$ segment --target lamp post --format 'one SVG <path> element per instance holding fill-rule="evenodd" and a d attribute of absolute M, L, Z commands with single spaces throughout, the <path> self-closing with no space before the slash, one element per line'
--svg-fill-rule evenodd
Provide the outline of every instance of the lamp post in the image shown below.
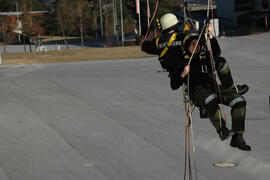
<path fill-rule="evenodd" d="M 17 17 L 17 23 L 19 28 L 19 21 L 18 8 L 18 0 L 16 1 L 16 5 Z M 21 41 L 20 38 L 21 40 L 20 35 L 18 32 L 18 41 L 20 42 Z"/>
<path fill-rule="evenodd" d="M 141 34 L 141 21 L 140 8 L 140 0 L 136 0 L 136 14 L 138 14 L 138 19 L 139 23 L 138 21 L 139 25 L 139 37 Z"/>
<path fill-rule="evenodd" d="M 103 37 L 103 26 L 102 13 L 102 9 L 101 0 L 99 0 L 99 4 L 100 8 L 99 6 L 100 12 L 100 20 L 101 34 L 102 39 Z"/>
<path fill-rule="evenodd" d="M 123 20 L 123 13 L 122 4 L 122 0 L 120 0 L 120 9 L 121 13 L 120 11 L 121 15 L 121 27 L 122 41 L 122 46 L 124 46 L 124 41 L 125 41 L 124 37 L 124 33 Z"/>
<path fill-rule="evenodd" d="M 117 1 L 113 0 L 113 11 L 114 25 L 114 37 L 117 44 L 118 42 L 118 26 L 117 13 L 116 2 Z"/>

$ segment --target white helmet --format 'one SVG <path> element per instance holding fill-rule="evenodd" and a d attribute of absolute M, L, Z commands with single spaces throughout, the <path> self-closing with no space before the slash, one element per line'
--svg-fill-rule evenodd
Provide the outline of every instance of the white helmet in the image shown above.
<path fill-rule="evenodd" d="M 167 13 L 163 15 L 160 20 L 161 25 L 162 29 L 162 31 L 168 30 L 170 28 L 174 26 L 179 23 L 179 21 L 177 17 L 172 13 Z"/>

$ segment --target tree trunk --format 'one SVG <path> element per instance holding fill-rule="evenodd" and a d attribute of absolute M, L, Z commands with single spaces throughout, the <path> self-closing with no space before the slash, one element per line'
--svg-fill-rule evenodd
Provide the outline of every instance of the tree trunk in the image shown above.
<path fill-rule="evenodd" d="M 29 47 L 31 53 L 32 51 L 31 42 L 30 41 L 30 37 L 29 40 Z"/>
<path fill-rule="evenodd" d="M 59 18 L 60 27 L 61 25 L 62 35 L 63 35 L 66 48 L 67 51 L 69 48 L 69 46 L 67 42 L 65 33 L 63 25 L 60 19 Z"/>
<path fill-rule="evenodd" d="M 24 53 L 26 53 L 26 47 L 25 40 L 25 36 L 23 36 L 24 46 Z"/>
<path fill-rule="evenodd" d="M 6 51 L 6 45 L 5 47 L 6 39 L 6 25 L 4 22 L 2 25 L 3 32 L 2 30 L 3 34 L 3 44 L 4 50 L 3 52 L 5 55 Z"/>

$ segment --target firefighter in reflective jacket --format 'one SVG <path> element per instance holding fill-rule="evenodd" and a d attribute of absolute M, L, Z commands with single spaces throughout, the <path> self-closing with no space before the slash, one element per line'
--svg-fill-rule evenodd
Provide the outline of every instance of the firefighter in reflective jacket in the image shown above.
<path fill-rule="evenodd" d="M 154 54 L 158 55 L 162 67 L 169 72 L 171 88 L 174 90 L 178 89 L 183 83 L 187 83 L 187 75 L 190 74 L 190 87 L 192 99 L 198 107 L 206 107 L 210 119 L 219 134 L 221 140 L 228 138 L 231 132 L 226 126 L 225 122 L 222 118 L 220 126 L 220 114 L 218 94 L 214 89 L 213 84 L 214 79 L 212 76 L 212 69 L 208 52 L 206 46 L 204 46 L 205 42 L 201 41 L 195 52 L 195 56 L 190 66 L 186 65 L 194 48 L 199 35 L 190 33 L 188 34 L 177 32 L 179 25 L 179 21 L 175 15 L 171 13 L 167 13 L 161 17 L 160 21 L 162 29 L 162 36 L 154 39 L 143 42 L 142 46 L 142 50 L 150 54 Z M 235 133 L 232 138 L 231 146 L 244 150 L 250 150 L 250 146 L 247 146 L 243 138 L 244 128 L 245 110 L 246 100 L 240 95 L 248 91 L 248 85 L 238 86 L 240 85 L 235 86 L 231 75 L 229 67 L 224 58 L 220 57 L 220 48 L 215 38 L 211 38 L 210 42 L 213 49 L 213 55 L 215 56 L 216 70 L 217 68 L 219 78 L 222 84 L 222 92 L 224 99 L 223 103 L 232 107 L 232 131 Z M 229 96 L 224 96 L 225 94 Z"/>
<path fill-rule="evenodd" d="M 179 88 L 183 83 L 187 83 L 187 76 L 189 73 L 189 85 L 190 97 L 196 106 L 205 106 L 207 110 L 209 118 L 216 129 L 221 139 L 224 140 L 228 138 L 232 133 L 233 135 L 230 144 L 232 147 L 236 147 L 245 151 L 250 151 L 251 147 L 247 145 L 243 137 L 243 135 L 245 128 L 245 123 L 246 103 L 245 98 L 236 91 L 229 67 L 225 59 L 220 56 L 220 48 L 215 38 L 210 35 L 210 40 L 215 63 L 214 64 L 216 71 L 217 69 L 218 76 L 221 82 L 220 90 L 221 96 L 219 95 L 219 91 L 214 82 L 211 61 L 209 52 L 207 50 L 204 39 L 199 41 L 196 50 L 195 46 L 199 38 L 199 35 L 195 33 L 190 33 L 183 39 L 183 58 L 184 60 L 182 64 L 175 69 L 178 69 L 171 74 L 171 88 L 175 90 Z M 231 107 L 232 127 L 232 131 L 227 128 L 220 109 L 219 104 L 223 104 Z M 189 66 L 187 63 L 193 50 L 194 52 L 194 56 Z"/>
<path fill-rule="evenodd" d="M 185 36 L 183 33 L 178 32 L 180 22 L 179 21 L 177 17 L 172 13 L 167 13 L 160 18 L 160 23 L 162 30 L 162 35 L 159 37 L 155 38 L 151 40 L 144 41 L 142 45 L 141 46 L 142 51 L 143 51 L 150 54 L 154 54 L 159 56 L 159 60 L 162 67 L 164 69 L 170 72 L 175 71 L 175 66 L 179 63 L 179 59 L 183 53 L 182 50 L 182 42 Z"/>
<path fill-rule="evenodd" d="M 158 55 L 160 63 L 163 69 L 167 70 L 170 74 L 169 76 L 179 68 L 184 60 L 183 59 L 184 50 L 182 44 L 186 36 L 186 32 L 190 31 L 190 26 L 186 25 L 182 32 L 179 31 L 179 27 L 181 23 L 176 16 L 172 13 L 167 13 L 161 17 L 160 22 L 162 30 L 162 36 L 158 37 L 151 40 L 144 41 L 141 46 L 142 51 L 146 52 L 146 53 Z M 220 79 L 225 87 L 231 86 L 233 82 L 230 72 L 225 59 L 220 56 L 220 66 L 222 66 L 220 73 L 218 74 Z M 241 85 L 233 86 L 232 86 L 239 94 L 243 94 L 249 90 L 247 85 Z M 214 37 L 211 41 L 212 46 L 214 46 L 216 50 L 215 56 L 218 57 L 220 54 L 220 49 L 218 43 Z"/>

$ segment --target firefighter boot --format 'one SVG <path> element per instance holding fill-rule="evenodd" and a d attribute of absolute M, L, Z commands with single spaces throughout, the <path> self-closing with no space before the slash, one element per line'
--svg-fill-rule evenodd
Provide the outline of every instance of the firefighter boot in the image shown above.
<path fill-rule="evenodd" d="M 251 151 L 251 147 L 248 145 L 246 143 L 243 137 L 243 134 L 237 134 L 237 133 L 233 135 L 230 143 L 230 146 L 237 148 L 241 149 L 239 150 L 247 151 Z"/>
<path fill-rule="evenodd" d="M 243 85 L 235 85 L 235 88 L 238 94 L 239 93 L 241 95 L 245 94 L 249 89 L 249 86 L 245 84 Z"/>
<path fill-rule="evenodd" d="M 218 133 L 221 140 L 223 141 L 229 137 L 232 136 L 232 131 L 230 130 L 225 126 L 224 125 L 221 129 L 217 130 L 217 134 Z"/>

